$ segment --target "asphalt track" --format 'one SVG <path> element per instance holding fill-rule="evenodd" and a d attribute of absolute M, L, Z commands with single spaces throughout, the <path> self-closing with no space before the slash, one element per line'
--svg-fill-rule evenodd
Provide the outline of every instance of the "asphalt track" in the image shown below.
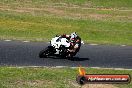
<path fill-rule="evenodd" d="M 80 65 L 82 66 L 91 67 L 95 67 L 112 68 L 125 68 L 132 69 L 132 46 L 121 46 L 103 45 L 99 45 L 95 46 L 89 45 L 86 44 L 82 45 L 80 52 L 71 60 L 60 58 L 39 58 L 38 55 L 39 51 L 48 46 L 48 43 L 36 42 L 27 42 L 29 43 L 18 41 L 9 41 L 11 42 L 4 41 L 0 41 L 0 65 L 3 66 L 65 66 L 76 67 Z"/>

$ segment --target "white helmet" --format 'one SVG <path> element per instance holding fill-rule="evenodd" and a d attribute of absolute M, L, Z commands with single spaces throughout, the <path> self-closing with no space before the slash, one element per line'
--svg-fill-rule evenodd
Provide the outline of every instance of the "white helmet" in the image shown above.
<path fill-rule="evenodd" d="M 77 36 L 77 34 L 78 33 L 75 32 L 71 33 L 71 39 L 74 38 L 78 37 Z"/>

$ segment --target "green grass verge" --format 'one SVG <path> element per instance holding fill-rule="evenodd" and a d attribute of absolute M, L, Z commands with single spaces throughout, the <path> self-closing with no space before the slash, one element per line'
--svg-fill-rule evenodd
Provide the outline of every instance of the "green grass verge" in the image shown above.
<path fill-rule="evenodd" d="M 0 88 L 76 88 L 76 86 L 72 84 L 75 83 L 75 80 L 78 73 L 78 69 L 76 68 L 72 69 L 74 68 L 21 68 L 13 67 L 15 68 L 9 67 L 0 67 Z M 116 70 L 104 69 L 100 69 L 86 68 L 87 73 L 90 74 L 130 74 L 132 77 L 132 70 Z M 114 86 L 116 86 L 120 88 L 131 88 L 132 86 L 132 82 L 129 84 L 114 84 Z"/>
<path fill-rule="evenodd" d="M 123 44 L 132 45 L 132 15 L 131 17 L 132 10 L 131 6 L 132 1 L 130 0 L 125 0 L 127 1 L 121 0 L 120 1 L 114 0 L 109 1 L 107 0 L 100 0 L 102 1 L 95 0 L 91 0 L 87 1 L 83 0 L 34 0 L 26 0 L 22 1 L 18 0 L 10 0 L 8 1 L 0 0 L 0 39 L 8 39 L 21 40 L 42 41 L 48 41 L 57 34 L 70 33 L 76 31 L 82 38 L 86 43 L 90 43 L 109 44 L 118 44 L 116 45 Z M 120 9 L 125 9 L 123 10 L 116 10 L 113 8 Z M 98 9 L 91 9 L 89 8 L 94 8 L 93 7 Z M 103 9 L 106 8 L 108 9 Z"/>
<path fill-rule="evenodd" d="M 13 6 L 21 5 L 22 6 L 30 6 L 35 5 L 33 6 L 47 5 L 47 4 L 50 5 L 57 5 L 55 6 L 62 5 L 66 5 L 64 4 L 70 5 L 74 5 L 90 7 L 103 7 L 110 8 L 108 7 L 113 8 L 132 8 L 132 1 L 130 0 L 21 0 L 23 1 L 19 0 L 0 0 L 1 3 L 4 4 L 9 4 Z"/>

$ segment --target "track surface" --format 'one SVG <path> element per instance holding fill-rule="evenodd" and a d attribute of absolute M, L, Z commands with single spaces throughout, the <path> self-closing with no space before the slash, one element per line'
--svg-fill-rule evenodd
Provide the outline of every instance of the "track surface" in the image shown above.
<path fill-rule="evenodd" d="M 12 41 L 8 42 L 4 41 L 0 41 L 0 64 L 1 66 L 5 65 L 12 66 L 66 66 L 75 67 L 80 65 L 88 67 L 97 67 L 114 68 L 132 68 L 132 46 L 123 46 L 125 47 L 120 46 L 116 46 L 100 45 L 96 46 L 88 45 L 82 45 L 80 52 L 79 52 L 73 60 L 69 60 L 61 58 L 39 58 L 38 55 L 39 51 L 49 45 L 47 43 L 33 42 L 26 43 L 19 41 Z"/>

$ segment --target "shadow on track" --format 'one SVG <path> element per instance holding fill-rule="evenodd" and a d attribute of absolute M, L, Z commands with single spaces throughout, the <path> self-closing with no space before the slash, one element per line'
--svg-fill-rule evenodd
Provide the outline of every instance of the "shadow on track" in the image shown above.
<path fill-rule="evenodd" d="M 88 58 L 84 58 L 76 57 L 70 58 L 66 58 L 54 57 L 50 57 L 48 58 L 57 59 L 67 59 L 71 61 L 80 61 L 91 60 Z"/>
<path fill-rule="evenodd" d="M 74 57 L 68 60 L 75 61 L 80 61 L 91 60 L 88 58 L 82 58 L 78 57 Z"/>

